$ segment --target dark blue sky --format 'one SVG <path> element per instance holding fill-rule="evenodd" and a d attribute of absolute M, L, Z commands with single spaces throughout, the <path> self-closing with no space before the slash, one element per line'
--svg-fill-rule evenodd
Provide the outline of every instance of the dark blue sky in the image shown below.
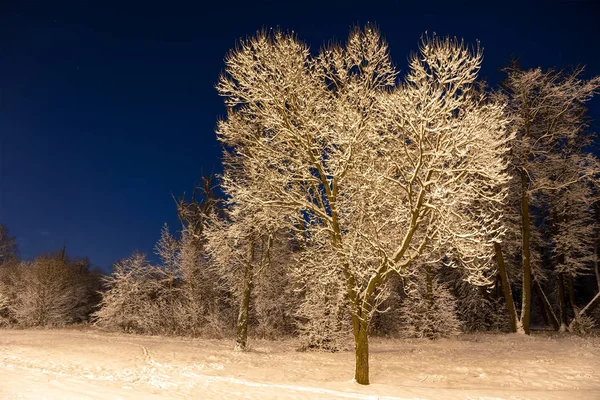
<path fill-rule="evenodd" d="M 344 40 L 352 25 L 376 22 L 389 42 L 392 56 L 399 69 L 406 70 L 406 59 L 424 31 L 462 37 L 471 43 L 479 38 L 486 52 L 482 73 L 495 86 L 503 76 L 498 70 L 516 56 L 522 66 L 567 67 L 585 63 L 588 77 L 600 74 L 600 7 L 595 1 L 487 2 L 421 1 L 407 7 L 398 1 L 327 2 L 277 1 L 252 2 L 216 1 L 204 5 L 199 2 L 147 2 L 71 1 L 0 1 L 0 220 L 17 237 L 22 257 L 29 258 L 42 251 L 56 250 L 65 241 L 72 256 L 89 256 L 93 264 L 107 269 L 114 260 L 127 256 L 135 249 L 150 253 L 164 221 L 179 229 L 172 197 L 190 189 L 203 171 L 219 170 L 219 149 L 214 135 L 215 122 L 225 109 L 214 88 L 225 54 L 239 38 L 253 34 L 258 28 L 275 26 L 294 31 L 316 50 L 329 39 Z M 600 99 L 590 104 L 596 127 L 600 126 Z"/>

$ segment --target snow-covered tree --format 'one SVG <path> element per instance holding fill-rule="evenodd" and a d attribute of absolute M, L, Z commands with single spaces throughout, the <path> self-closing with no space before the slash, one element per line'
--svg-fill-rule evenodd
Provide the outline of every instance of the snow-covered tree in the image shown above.
<path fill-rule="evenodd" d="M 308 48 L 293 35 L 263 32 L 241 43 L 227 58 L 225 72 L 220 78 L 218 89 L 229 109 L 227 119 L 218 123 L 218 137 L 231 154 L 242 163 L 245 175 L 260 186 L 249 185 L 239 192 L 238 202 L 301 213 L 307 224 L 306 232 L 318 245 L 306 247 L 321 253 L 311 258 L 327 262 L 313 262 L 306 272 L 315 276 L 341 274 L 351 315 L 356 357 L 355 380 L 368 385 L 368 333 L 371 320 L 387 293 L 386 283 L 391 273 L 403 273 L 424 252 L 438 255 L 432 261 L 457 260 L 471 272 L 469 280 L 486 281 L 493 242 L 499 241 L 503 232 L 499 209 L 505 196 L 504 186 L 508 180 L 504 156 L 509 146 L 503 104 L 489 100 L 474 83 L 482 60 L 481 52 L 453 39 L 424 39 L 418 54 L 411 57 L 409 71 L 401 85 L 396 85 L 397 73 L 391 62 L 386 45 L 376 30 L 369 26 L 352 32 L 345 47 L 332 46 L 313 57 Z M 441 250 L 447 250 L 454 254 L 451 258 Z"/>
<path fill-rule="evenodd" d="M 565 287 L 568 292 L 568 297 L 575 319 L 580 311 L 575 301 L 574 282 L 580 276 L 590 274 L 594 262 L 595 226 L 592 216 L 591 208 L 593 199 L 590 187 L 586 181 L 578 181 L 567 188 L 559 191 L 553 196 L 550 205 L 552 212 L 552 230 L 554 271 L 558 284 L 558 297 L 561 329 L 566 328 L 567 322 Z M 572 175 L 572 171 L 578 169 L 571 167 L 571 171 L 562 171 L 567 176 Z"/>
<path fill-rule="evenodd" d="M 348 304 L 345 287 L 346 283 L 342 272 L 338 269 L 333 268 L 326 273 L 315 274 L 310 271 L 319 270 L 322 265 L 330 265 L 336 262 L 334 254 L 324 250 L 310 249 L 306 247 L 318 246 L 311 239 L 304 240 L 303 247 L 299 253 L 296 265 L 293 271 L 294 282 L 296 282 L 301 299 L 296 314 L 301 350 L 314 350 L 334 352 L 347 349 L 351 338 L 351 319 L 347 312 Z M 330 260 L 324 257 L 333 257 Z"/>
<path fill-rule="evenodd" d="M 409 281 L 407 288 L 407 295 L 404 299 L 400 308 L 403 321 L 403 327 L 402 334 L 407 337 L 414 337 L 432 339 L 455 336 L 460 333 L 461 325 L 458 317 L 457 302 L 448 285 L 441 283 L 435 274 L 432 266 L 428 266 L 424 269 L 419 269 Z"/>
<path fill-rule="evenodd" d="M 222 199 L 219 198 L 215 191 L 216 186 L 214 174 L 201 177 L 202 184 L 194 186 L 190 199 L 186 198 L 185 194 L 176 200 L 177 212 L 184 232 L 196 241 L 196 246 L 201 249 L 202 244 L 205 239 L 203 232 L 207 220 L 219 213 L 219 209 Z"/>
<path fill-rule="evenodd" d="M 226 194 L 228 207 L 225 217 L 214 218 L 205 226 L 206 248 L 211 263 L 232 294 L 238 305 L 236 343 L 235 347 L 238 351 L 247 349 L 247 341 L 250 312 L 250 306 L 255 293 L 255 287 L 261 275 L 263 283 L 269 282 L 268 275 L 272 281 L 280 278 L 273 274 L 272 267 L 280 263 L 285 254 L 287 239 L 281 231 L 285 217 L 271 208 L 255 208 L 250 204 L 237 202 L 237 192 L 244 187 L 242 183 L 243 171 L 236 170 L 234 164 L 225 162 L 223 190 Z M 230 185 L 234 175 L 237 179 L 237 185 Z"/>
<path fill-rule="evenodd" d="M 14 236 L 10 236 L 6 227 L 2 224 L 0 224 L 0 267 L 1 267 L 10 262 L 16 260 L 17 256 L 17 251 L 16 240 Z"/>
<path fill-rule="evenodd" d="M 5 325 L 14 320 L 11 305 L 13 304 L 16 294 L 13 283 L 18 272 L 18 262 L 16 240 L 14 236 L 10 236 L 5 225 L 0 224 L 0 325 Z"/>
<path fill-rule="evenodd" d="M 598 243 L 598 233 L 600 226 L 596 213 L 599 205 L 598 190 L 598 177 L 596 176 L 588 182 L 584 181 L 577 182 L 573 190 L 564 192 L 559 198 L 560 212 L 560 218 L 557 231 L 557 244 L 555 253 L 559 300 L 561 315 L 561 330 L 567 323 L 566 314 L 565 285 L 568 292 L 573 318 L 566 328 L 570 331 L 581 334 L 587 334 L 598 319 L 593 313 L 600 303 L 600 290 L 581 308 L 576 304 L 575 287 L 575 280 L 594 274 L 599 278 L 597 249 Z M 600 280 L 597 281 L 600 289 Z"/>
<path fill-rule="evenodd" d="M 216 185 L 215 176 L 203 176 L 201 185 L 195 185 L 189 200 L 183 195 L 177 202 L 178 215 L 182 225 L 182 230 L 178 242 L 178 257 L 177 261 L 182 282 L 180 292 L 183 306 L 178 310 L 183 314 L 180 319 L 182 323 L 186 323 L 185 331 L 195 335 L 201 333 L 213 336 L 223 336 L 229 325 L 231 309 L 227 290 L 222 287 L 221 278 L 210 265 L 205 249 L 206 237 L 204 230 L 208 221 L 221 215 L 222 200 L 215 191 Z"/>
<path fill-rule="evenodd" d="M 98 324 L 111 327 L 118 327 L 127 332 L 154 333 L 164 333 L 165 325 L 170 326 L 172 320 L 168 314 L 168 288 L 169 276 L 160 268 L 150 264 L 144 254 L 134 253 L 131 257 L 117 262 L 113 267 L 112 273 L 105 278 L 106 290 L 102 293 L 101 308 L 94 315 Z"/>
<path fill-rule="evenodd" d="M 290 233 L 286 231 L 279 231 L 274 235 L 270 250 L 270 261 L 260 273 L 255 274 L 254 297 L 253 309 L 256 321 L 256 327 L 255 332 L 258 336 L 266 338 L 274 338 L 294 334 L 296 330 L 296 311 L 298 307 L 299 297 L 296 288 L 297 284 L 294 280 L 291 271 L 294 261 L 294 252 L 291 248 Z"/>
<path fill-rule="evenodd" d="M 62 325 L 87 321 L 98 302 L 98 292 L 101 273 L 92 269 L 89 261 L 86 257 L 73 259 L 67 256 L 65 247 L 56 253 L 39 255 L 32 261 L 18 261 L 15 238 L 10 236 L 5 228 L 0 224 L 0 324 L 18 324 L 24 326 Z"/>
<path fill-rule="evenodd" d="M 14 290 L 10 306 L 14 318 L 19 325 L 32 326 L 63 325 L 86 320 L 94 305 L 94 295 L 92 291 L 95 287 L 93 283 L 94 276 L 90 274 L 89 263 L 85 260 L 78 260 L 72 261 L 66 258 L 64 251 L 54 254 L 38 256 L 33 262 L 21 262 L 17 270 L 12 274 L 10 284 Z"/>
<path fill-rule="evenodd" d="M 168 285 L 167 290 L 168 317 L 172 330 L 175 330 L 177 322 L 175 310 L 179 295 L 179 282 L 181 278 L 179 259 L 179 244 L 176 238 L 172 236 L 166 223 L 162 229 L 160 238 L 155 247 L 155 253 L 160 257 L 161 263 L 161 271 L 164 279 Z"/>
<path fill-rule="evenodd" d="M 214 181 L 212 177 L 203 177 L 201 186 L 195 187 L 190 198 L 183 196 L 176 200 L 177 210 L 183 228 L 178 235 L 173 235 L 166 224 L 163 228 L 160 238 L 155 247 L 155 252 L 161 260 L 157 265 L 150 264 L 144 255 L 136 253 L 129 258 L 115 264 L 113 272 L 106 280 L 108 290 L 103 293 L 102 308 L 96 315 L 98 322 L 107 326 L 118 327 L 127 330 L 148 333 L 223 336 L 229 322 L 229 308 L 227 304 L 227 294 L 220 286 L 220 277 L 209 267 L 204 247 L 205 243 L 204 228 L 208 219 L 214 217 L 218 212 L 220 201 L 214 191 Z"/>
<path fill-rule="evenodd" d="M 20 280 L 21 276 L 21 269 L 18 262 L 13 262 L 9 263 L 5 263 L 0 269 L 0 326 L 16 323 L 14 304 L 16 304 L 17 292 L 17 284 Z"/>
<path fill-rule="evenodd" d="M 436 275 L 440 283 L 446 285 L 456 299 L 456 306 L 457 316 L 461 323 L 462 330 L 467 332 L 480 331 L 504 331 L 509 330 L 508 318 L 500 290 L 500 282 L 496 279 L 488 285 L 474 285 L 468 282 L 465 272 L 459 269 L 446 269 Z"/>
<path fill-rule="evenodd" d="M 559 71 L 543 71 L 539 68 L 524 71 L 515 65 L 507 69 L 508 76 L 503 86 L 501 96 L 505 98 L 509 105 L 507 110 L 513 122 L 513 128 L 516 132 L 511 158 L 516 187 L 511 193 L 513 199 L 518 199 L 518 211 L 513 211 L 519 218 L 517 224 L 521 233 L 520 244 L 521 281 L 522 285 L 521 314 L 517 315 L 510 289 L 510 284 L 503 260 L 502 247 L 497 243 L 496 252 L 513 330 L 529 333 L 533 279 L 541 279 L 534 274 L 532 243 L 533 232 L 532 225 L 532 205 L 536 196 L 543 192 L 554 191 L 566 188 L 585 177 L 595 173 L 590 164 L 577 162 L 579 155 L 568 150 L 573 143 L 580 143 L 585 134 L 587 126 L 584 103 L 590 99 L 600 86 L 600 77 L 584 80 L 580 78 L 581 70 L 577 70 L 570 74 Z M 569 174 L 569 179 L 556 176 L 556 166 L 561 159 L 571 166 L 573 174 Z"/>

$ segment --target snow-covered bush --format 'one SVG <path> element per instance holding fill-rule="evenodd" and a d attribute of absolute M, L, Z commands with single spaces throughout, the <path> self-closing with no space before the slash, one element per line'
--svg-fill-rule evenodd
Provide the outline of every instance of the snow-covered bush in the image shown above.
<path fill-rule="evenodd" d="M 407 297 L 404 299 L 400 308 L 403 322 L 402 329 L 403 336 L 412 337 L 434 339 L 454 336 L 460 333 L 461 326 L 457 314 L 457 303 L 455 298 L 451 293 L 447 286 L 441 283 L 434 277 L 431 278 L 431 285 L 427 284 L 425 276 L 416 276 L 410 284 L 409 282 Z M 430 287 L 431 291 L 427 288 Z"/>
<path fill-rule="evenodd" d="M 14 303 L 15 289 L 13 284 L 15 275 L 18 271 L 18 264 L 16 240 L 14 236 L 9 236 L 8 229 L 2 224 L 0 224 L 0 326 L 7 325 L 14 322 L 14 313 L 12 307 Z"/>
<path fill-rule="evenodd" d="M 102 294 L 101 309 L 94 314 L 97 323 L 102 326 L 121 329 L 130 332 L 157 334 L 219 337 L 225 336 L 230 329 L 231 313 L 226 292 L 222 289 L 214 270 L 210 268 L 201 250 L 201 243 L 186 230 L 179 238 L 173 237 L 165 225 L 155 249 L 162 262 L 156 266 L 149 263 L 145 255 L 137 253 L 115 264 L 112 272 L 105 280 L 105 290 Z"/>
<path fill-rule="evenodd" d="M 16 287 L 15 283 L 18 279 L 20 271 L 18 267 L 18 263 L 15 262 L 10 265 L 3 265 L 0 269 L 0 326 L 4 326 L 16 323 L 14 315 L 14 309 L 16 294 Z"/>
<path fill-rule="evenodd" d="M 5 326 L 10 324 L 10 318 L 11 314 L 10 309 L 10 301 L 4 285 L 0 282 L 0 327 Z"/>
<path fill-rule="evenodd" d="M 93 278 L 86 269 L 89 265 L 84 261 L 69 262 L 62 254 L 40 256 L 32 262 L 22 262 L 19 266 L 19 273 L 13 275 L 14 294 L 13 303 L 10 307 L 17 323 L 24 326 L 57 326 L 86 320 L 93 306 L 93 293 L 91 293 L 91 282 Z"/>
<path fill-rule="evenodd" d="M 350 335 L 351 329 L 351 322 L 348 312 L 348 303 L 343 290 L 344 281 L 342 277 L 336 273 L 311 275 L 301 271 L 312 264 L 311 258 L 312 252 L 308 252 L 299 258 L 295 274 L 296 282 L 301 288 L 299 292 L 301 300 L 296 312 L 297 322 L 297 329 L 300 341 L 300 350 L 337 351 L 348 349 L 353 340 Z M 329 260 L 323 258 L 320 263 L 327 266 Z"/>
<path fill-rule="evenodd" d="M 596 323 L 594 318 L 586 315 L 582 315 L 575 318 L 570 325 L 570 332 L 582 336 L 586 336 L 591 335 L 595 327 Z"/>
<path fill-rule="evenodd" d="M 300 350 L 314 350 L 335 352 L 348 349 L 353 340 L 349 334 L 351 324 L 348 315 L 346 301 L 340 291 L 333 285 L 316 283 L 305 290 L 303 301 L 297 311 L 298 321 L 298 330 L 300 342 Z"/>
<path fill-rule="evenodd" d="M 464 271 L 457 269 L 447 269 L 440 271 L 442 273 L 439 279 L 446 284 L 456 299 L 457 316 L 461 322 L 462 329 L 467 332 L 482 331 L 506 331 L 510 330 L 509 316 L 508 316 L 505 305 L 501 296 L 500 287 L 494 287 L 493 284 L 482 286 L 474 285 L 468 282 L 467 276 Z M 498 280 L 494 284 L 499 285 Z"/>
<path fill-rule="evenodd" d="M 255 278 L 256 282 L 255 293 L 253 308 L 255 315 L 256 323 L 255 332 L 258 336 L 272 339 L 286 335 L 290 335 L 294 333 L 296 328 L 295 313 L 298 306 L 298 297 L 294 290 L 294 283 L 289 273 L 290 266 L 285 257 L 281 253 L 277 261 L 268 266 L 269 270 L 267 274 L 260 274 Z"/>
<path fill-rule="evenodd" d="M 106 291 L 102 293 L 101 308 L 94 315 L 98 324 L 104 326 L 120 328 L 127 332 L 162 333 L 173 323 L 173 314 L 169 313 L 169 308 L 174 304 L 169 302 L 168 288 L 165 284 L 168 279 L 163 270 L 150 264 L 144 255 L 136 253 L 130 257 L 116 263 L 112 273 L 105 278 Z"/>
<path fill-rule="evenodd" d="M 510 329 L 508 317 L 506 311 L 506 307 L 501 299 L 487 297 L 481 294 L 481 290 L 487 290 L 484 288 L 474 287 L 471 295 L 457 298 L 457 305 L 458 315 L 461 322 L 463 330 L 472 332 L 475 331 L 506 331 Z"/>

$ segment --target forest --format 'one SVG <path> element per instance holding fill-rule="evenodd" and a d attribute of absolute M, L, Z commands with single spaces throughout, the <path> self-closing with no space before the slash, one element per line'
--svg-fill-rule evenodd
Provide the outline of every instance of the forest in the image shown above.
<path fill-rule="evenodd" d="M 293 33 L 267 29 L 239 42 L 226 57 L 216 87 L 228 111 L 217 123 L 216 136 L 222 147 L 222 173 L 202 177 L 189 193 L 176 195 L 173 209 L 181 225 L 162 227 L 152 255 L 137 253 L 115 263 L 108 275 L 92 267 L 89 260 L 69 257 L 67 247 L 27 260 L 21 258 L 8 226 L 0 225 L 0 326 L 8 328 L 92 325 L 105 330 L 139 334 L 231 339 L 236 351 L 252 351 L 252 339 L 298 338 L 298 351 L 355 352 L 354 380 L 369 385 L 369 337 L 405 337 L 435 340 L 472 332 L 523 335 L 552 331 L 557 335 L 598 335 L 600 317 L 600 273 L 598 254 L 600 243 L 600 167 L 597 141 L 585 106 L 600 89 L 600 77 L 586 78 L 584 69 L 522 69 L 516 61 L 504 68 L 504 82 L 491 88 L 478 77 L 484 54 L 479 44 L 425 34 L 406 65 L 396 66 L 381 34 L 372 24 L 352 31 L 345 43 L 312 50 Z"/>

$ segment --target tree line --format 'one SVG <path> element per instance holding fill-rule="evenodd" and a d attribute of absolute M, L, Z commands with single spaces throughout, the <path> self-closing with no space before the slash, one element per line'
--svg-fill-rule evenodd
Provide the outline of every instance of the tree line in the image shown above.
<path fill-rule="evenodd" d="M 67 255 L 65 247 L 53 253 L 39 255 L 32 261 L 19 260 L 15 237 L 9 235 L 8 229 L 0 223 L 0 326 L 9 326 L 14 325 L 26 327 L 47 326 L 59 326 L 86 322 L 96 309 L 101 297 L 100 293 L 103 275 L 99 270 L 93 269 L 87 258 L 72 258 Z"/>
<path fill-rule="evenodd" d="M 101 283 L 83 260 L 70 260 L 64 252 L 42 256 L 32 262 L 18 262 L 9 238 L 1 240 L 0 317 L 7 323 L 30 326 L 92 321 L 100 326 L 138 333 L 204 336 L 235 336 L 235 349 L 248 349 L 248 334 L 270 338 L 297 336 L 302 350 L 338 351 L 352 345 L 356 354 L 355 381 L 369 384 L 368 335 L 396 335 L 433 338 L 455 335 L 462 331 L 489 330 L 530 334 L 532 326 L 547 326 L 557 331 L 589 334 L 594 327 L 600 301 L 598 160 L 591 151 L 595 143 L 585 105 L 600 88 L 600 78 L 584 79 L 582 71 L 523 69 L 515 62 L 504 69 L 506 78 L 499 88 L 490 88 L 477 79 L 483 57 L 481 49 L 452 38 L 424 37 L 409 61 L 407 74 L 400 75 L 379 32 L 370 25 L 352 31 L 345 45 L 329 45 L 315 54 L 293 34 L 266 30 L 240 42 L 228 56 L 216 87 L 228 110 L 216 129 L 223 150 L 223 174 L 203 178 L 190 196 L 178 198 L 175 206 L 182 225 L 173 233 L 166 225 L 154 249 L 161 262 L 152 264 L 145 255 L 137 253 L 116 263 Z"/>

